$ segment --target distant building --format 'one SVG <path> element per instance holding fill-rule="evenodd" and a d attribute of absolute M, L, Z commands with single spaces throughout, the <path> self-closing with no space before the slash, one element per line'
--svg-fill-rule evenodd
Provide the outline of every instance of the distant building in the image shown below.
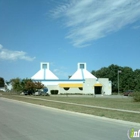
<path fill-rule="evenodd" d="M 34 75 L 30 78 L 34 81 L 39 81 L 45 85 L 48 89 L 48 93 L 50 94 L 53 93 L 51 92 L 55 90 L 59 91 L 56 93 L 61 94 L 78 94 L 76 93 L 85 94 L 94 94 L 107 95 L 111 95 L 112 91 L 112 85 L 108 78 L 98 78 L 93 75 L 88 71 L 86 67 L 86 63 L 78 63 L 77 70 L 68 80 L 60 79 L 50 70 L 49 63 L 47 62 L 41 62 L 40 66 L 40 70 Z"/>

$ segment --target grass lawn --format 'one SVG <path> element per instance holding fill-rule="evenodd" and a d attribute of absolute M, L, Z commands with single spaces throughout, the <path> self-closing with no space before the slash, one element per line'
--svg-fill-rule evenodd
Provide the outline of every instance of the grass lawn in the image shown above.
<path fill-rule="evenodd" d="M 51 97 L 44 96 L 46 97 L 42 96 L 32 96 L 35 98 L 41 98 L 51 100 L 53 100 L 67 102 L 82 104 L 89 105 L 97 106 L 106 107 L 118 109 L 123 109 L 127 110 L 140 111 L 140 102 L 134 102 L 132 98 L 131 97 L 129 98 L 124 98 L 122 95 L 122 98 L 106 98 L 94 97 L 90 96 L 90 98 L 88 97 L 68 97 L 70 96 L 63 97 L 59 96 L 61 97 L 49 96 Z"/>
<path fill-rule="evenodd" d="M 30 102 L 30 103 L 42 105 L 56 108 L 78 112 L 95 115 L 98 116 L 112 118 L 116 119 L 125 120 L 133 122 L 137 122 L 140 123 L 140 114 L 123 112 L 118 111 L 114 111 L 105 109 L 100 109 L 87 107 L 71 105 L 59 103 L 53 102 L 43 101 L 38 99 L 41 98 L 51 100 L 76 103 L 80 104 L 97 106 L 104 107 L 114 108 L 119 109 L 131 110 L 136 111 L 140 111 L 140 102 L 135 102 L 130 98 L 103 98 L 95 97 L 95 98 L 91 96 L 92 97 L 72 97 L 66 96 L 62 97 L 62 96 L 57 97 L 53 96 L 27 96 L 28 97 L 38 98 L 36 99 L 38 100 L 25 98 L 26 96 L 16 96 L 5 94 L 4 94 L 0 96 L 3 97 L 18 100 L 26 102 Z"/>

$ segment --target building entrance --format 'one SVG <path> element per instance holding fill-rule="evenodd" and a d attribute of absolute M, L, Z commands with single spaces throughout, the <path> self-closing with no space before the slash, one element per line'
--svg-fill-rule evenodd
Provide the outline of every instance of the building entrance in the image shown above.
<path fill-rule="evenodd" d="M 101 90 L 102 92 L 102 87 L 100 86 L 96 86 L 94 87 L 95 89 L 95 94 L 102 94 L 102 93 Z"/>

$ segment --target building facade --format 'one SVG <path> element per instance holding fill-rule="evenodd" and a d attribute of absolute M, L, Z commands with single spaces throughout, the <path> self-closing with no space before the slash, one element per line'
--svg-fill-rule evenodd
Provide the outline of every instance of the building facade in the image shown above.
<path fill-rule="evenodd" d="M 68 79 L 60 79 L 50 70 L 49 63 L 47 62 L 41 62 L 40 66 L 40 70 L 30 78 L 34 81 L 40 81 L 44 86 L 48 88 L 48 93 L 52 95 L 53 91 L 58 91 L 55 93 L 60 94 L 90 94 L 97 95 L 95 94 L 104 95 L 111 95 L 112 91 L 112 85 L 108 78 L 98 78 L 91 74 L 87 69 L 86 63 L 78 63 L 76 72 Z"/>

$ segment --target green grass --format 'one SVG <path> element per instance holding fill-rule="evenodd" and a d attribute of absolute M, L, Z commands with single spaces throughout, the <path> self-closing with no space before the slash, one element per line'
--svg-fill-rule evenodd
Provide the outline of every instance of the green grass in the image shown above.
<path fill-rule="evenodd" d="M 80 98 L 76 97 L 63 97 L 59 96 L 59 97 L 52 96 L 48 97 L 44 96 L 32 96 L 35 98 L 40 98 L 52 100 L 67 102 L 82 104 L 86 105 L 90 105 L 104 107 L 119 109 L 131 110 L 136 111 L 140 111 L 140 102 L 134 102 L 132 98 L 131 97 L 127 98 L 124 98 L 122 95 L 122 98 L 101 98 L 95 97 L 95 98 L 91 96 L 87 97 L 78 97 Z"/>
<path fill-rule="evenodd" d="M 57 108 L 65 110 L 69 110 L 71 111 L 78 112 L 95 115 L 97 116 L 106 117 L 110 118 L 123 120 L 140 123 L 140 114 L 123 112 L 118 111 L 114 111 L 105 109 L 101 109 L 86 107 L 72 105 L 59 103 L 44 101 L 38 99 L 38 98 L 43 98 L 50 100 L 54 100 L 66 102 L 78 103 L 81 104 L 98 106 L 105 107 L 121 109 L 131 110 L 140 111 L 140 103 L 138 102 L 132 102 L 134 101 L 130 98 L 104 98 L 84 97 L 67 97 L 43 96 L 27 96 L 28 97 L 32 97 L 37 98 L 37 99 L 37 100 L 25 98 L 26 96 L 20 96 L 6 95 L 5 94 L 1 96 L 4 97 L 8 98 L 22 101 L 45 106 Z"/>

